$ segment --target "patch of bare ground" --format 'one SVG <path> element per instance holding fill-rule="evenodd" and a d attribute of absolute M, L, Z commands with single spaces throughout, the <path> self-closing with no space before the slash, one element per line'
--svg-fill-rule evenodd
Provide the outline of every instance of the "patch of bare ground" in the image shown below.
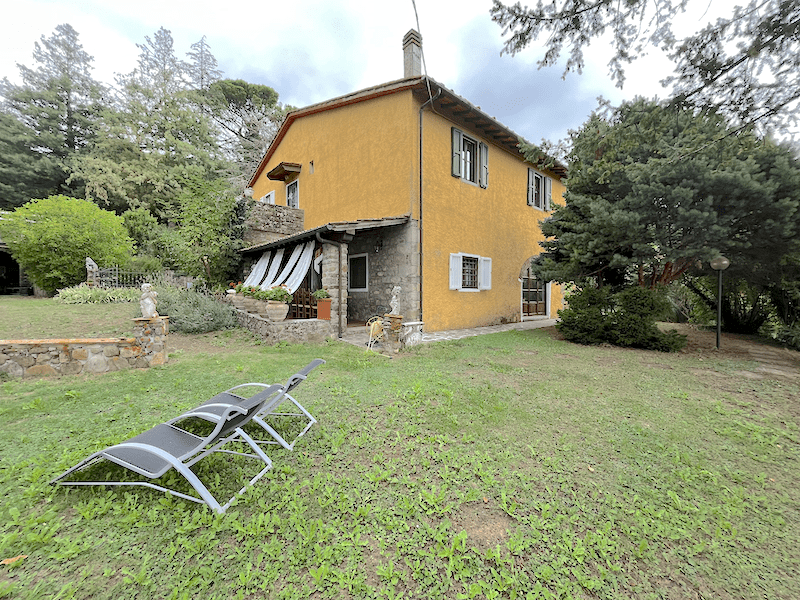
<path fill-rule="evenodd" d="M 687 336 L 687 345 L 683 353 L 717 358 L 759 363 L 755 371 L 738 371 L 737 375 L 752 379 L 778 378 L 800 384 L 800 352 L 788 349 L 759 336 L 723 333 L 720 342 L 720 348 L 716 349 L 716 332 L 687 324 L 660 323 L 662 329 L 676 329 L 679 333 Z"/>
<path fill-rule="evenodd" d="M 506 540 L 508 536 L 508 530 L 512 525 L 514 521 L 495 504 L 493 500 L 486 498 L 478 501 L 465 503 L 456 511 L 451 516 L 454 527 L 458 531 L 465 531 L 471 543 L 481 550 L 487 550 Z"/>

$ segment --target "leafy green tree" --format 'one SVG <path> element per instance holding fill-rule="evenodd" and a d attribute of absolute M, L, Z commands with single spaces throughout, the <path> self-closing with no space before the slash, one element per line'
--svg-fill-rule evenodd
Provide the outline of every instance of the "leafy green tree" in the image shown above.
<path fill-rule="evenodd" d="M 221 147 L 232 168 L 227 174 L 235 187 L 242 188 L 246 185 L 276 134 L 281 123 L 289 109 L 278 102 L 278 93 L 272 88 L 266 85 L 252 84 L 242 80 L 223 79 L 213 83 L 201 94 L 201 101 L 218 129 Z"/>
<path fill-rule="evenodd" d="M 36 285 L 50 293 L 57 289 L 78 284 L 86 278 L 85 258 L 90 257 L 99 265 L 126 264 L 130 259 L 133 248 L 133 242 L 128 235 L 121 218 L 113 213 L 101 209 L 90 201 L 60 195 L 30 201 L 0 219 L 0 235 L 7 244 L 12 255 Z"/>
<path fill-rule="evenodd" d="M 203 277 L 210 283 L 223 283 L 229 279 L 239 264 L 240 256 L 237 251 L 241 248 L 247 207 L 244 198 L 233 193 L 228 182 L 224 178 L 210 181 L 200 178 L 184 180 L 174 220 L 178 227 L 171 231 L 170 254 L 178 267 L 193 275 Z"/>
<path fill-rule="evenodd" d="M 727 276 L 773 284 L 782 278 L 778 271 L 787 252 L 796 252 L 798 236 L 796 217 L 800 208 L 800 188 L 796 187 L 800 166 L 789 150 L 742 132 L 734 135 L 720 116 L 660 105 L 641 99 L 613 110 L 606 116 L 597 111 L 573 137 L 565 206 L 556 208 L 551 216 L 541 227 L 548 239 L 535 266 L 543 278 L 561 281 L 593 281 L 598 285 L 624 285 L 632 282 L 651 289 L 675 281 L 701 264 L 709 274 L 708 261 L 723 253 L 733 262 Z"/>
<path fill-rule="evenodd" d="M 35 43 L 33 57 L 36 64 L 34 68 L 18 65 L 22 84 L 17 85 L 4 78 L 0 85 L 2 104 L 0 118 L 0 208 L 18 206 L 31 199 L 52 193 L 63 192 L 82 194 L 81 182 L 77 179 L 70 180 L 69 171 L 76 156 L 83 152 L 95 135 L 98 117 L 103 105 L 104 88 L 91 75 L 93 58 L 83 50 L 76 31 L 67 23 L 57 26 L 54 34 Z"/>
<path fill-rule="evenodd" d="M 730 15 L 717 20 L 684 39 L 678 39 L 672 31 L 672 22 L 689 4 L 688 0 L 590 0 L 565 0 L 561 2 L 539 2 L 533 8 L 493 0 L 492 19 L 500 25 L 508 37 L 503 51 L 515 54 L 543 36 L 546 50 L 539 66 L 550 66 L 557 63 L 563 51 L 568 52 L 565 72 L 581 71 L 585 64 L 584 51 L 593 40 L 606 35 L 614 52 L 609 63 L 611 74 L 621 88 L 625 78 L 625 66 L 644 53 L 647 45 L 663 48 L 676 64 L 676 75 L 665 82 L 674 84 L 675 96 L 696 106 L 715 109 L 743 123 L 766 122 L 778 125 L 793 121 L 800 104 L 800 4 L 795 0 L 750 0 L 740 6 L 730 2 Z"/>

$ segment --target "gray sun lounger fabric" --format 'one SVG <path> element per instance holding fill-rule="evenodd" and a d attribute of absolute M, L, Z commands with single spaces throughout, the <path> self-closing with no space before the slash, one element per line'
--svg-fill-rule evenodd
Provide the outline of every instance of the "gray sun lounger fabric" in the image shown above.
<path fill-rule="evenodd" d="M 276 384 L 265 388 L 247 399 L 235 396 L 235 401 L 226 398 L 224 393 L 194 409 L 125 441 L 95 453 L 52 480 L 50 483 L 69 486 L 89 485 L 144 486 L 170 493 L 191 501 L 208 505 L 214 511 L 223 513 L 236 496 L 263 476 L 272 466 L 272 462 L 255 441 L 243 431 L 242 427 L 257 415 L 260 410 L 266 406 L 279 404 L 284 394 L 284 386 Z M 222 506 L 190 468 L 212 452 L 220 452 L 255 458 L 265 465 L 241 490 Z M 147 478 L 157 479 L 173 468 L 182 475 L 198 494 L 199 498 L 147 481 L 95 481 L 66 479 L 105 459 Z M 193 418 L 201 419 L 214 424 L 213 430 L 205 436 L 196 435 L 179 427 L 180 422 Z M 253 453 L 222 449 L 225 445 L 232 442 L 243 442 L 249 446 Z"/>
<path fill-rule="evenodd" d="M 283 393 L 274 397 L 270 402 L 265 403 L 252 420 L 270 434 L 273 440 L 255 440 L 259 443 L 280 445 L 290 451 L 297 442 L 317 421 L 290 393 L 304 381 L 312 370 L 326 362 L 325 360 L 317 358 L 312 361 L 298 372 L 292 375 L 282 387 Z M 296 435 L 292 441 L 288 441 L 266 422 L 267 417 L 298 417 L 308 419 L 302 431 Z M 257 386 L 266 387 L 267 384 L 259 383 L 248 383 L 233 387 L 220 395 L 225 401 L 231 398 L 241 398 L 232 391 L 249 386 Z M 294 404 L 299 412 L 277 412 L 278 408 L 287 400 Z"/>

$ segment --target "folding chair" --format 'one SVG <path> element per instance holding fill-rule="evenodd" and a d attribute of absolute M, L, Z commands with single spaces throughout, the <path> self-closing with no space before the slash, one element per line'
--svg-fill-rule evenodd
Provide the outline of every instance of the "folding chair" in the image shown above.
<path fill-rule="evenodd" d="M 243 431 L 242 427 L 257 415 L 263 406 L 283 395 L 283 386 L 277 384 L 267 387 L 249 398 L 238 398 L 237 402 L 227 402 L 220 395 L 198 407 L 125 441 L 95 453 L 55 478 L 49 483 L 68 486 L 93 485 L 126 486 L 142 486 L 164 491 L 194 502 L 205 504 L 218 513 L 223 513 L 235 498 L 264 475 L 272 466 L 272 462 L 254 440 Z M 214 451 L 260 459 L 266 465 L 243 488 L 222 506 L 190 468 Z M 65 480 L 69 476 L 82 471 L 102 460 L 106 460 L 150 479 L 157 479 L 173 468 L 184 477 L 200 496 L 199 498 L 151 482 L 141 481 L 111 481 Z M 193 418 L 201 419 L 214 424 L 213 430 L 205 436 L 197 435 L 179 427 L 178 423 Z M 244 442 L 251 448 L 253 453 L 231 451 L 221 447 L 232 442 Z"/>
<path fill-rule="evenodd" d="M 383 328 L 383 319 L 379 316 L 373 316 L 366 322 L 366 326 L 369 336 L 369 340 L 367 344 L 368 349 L 373 349 L 376 343 L 382 342 L 384 337 Z"/>
<path fill-rule="evenodd" d="M 326 362 L 322 359 L 315 359 L 299 371 L 291 376 L 282 388 L 282 394 L 277 395 L 263 406 L 253 420 L 272 436 L 273 440 L 255 440 L 259 443 L 270 444 L 278 444 L 291 451 L 296 443 L 317 421 L 290 393 L 304 381 L 312 370 Z M 290 443 L 270 425 L 266 421 L 266 417 L 298 417 L 307 419 L 307 422 L 302 430 Z M 225 402 L 229 397 L 242 398 L 238 395 L 231 393 L 235 390 L 249 386 L 267 387 L 267 384 L 259 383 L 248 383 L 235 386 L 220 395 Z M 275 412 L 285 400 L 291 401 L 300 412 Z"/>

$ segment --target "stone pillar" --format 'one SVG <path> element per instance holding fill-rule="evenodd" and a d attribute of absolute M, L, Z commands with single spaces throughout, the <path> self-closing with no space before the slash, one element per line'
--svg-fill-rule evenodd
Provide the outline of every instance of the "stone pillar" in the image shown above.
<path fill-rule="evenodd" d="M 137 361 L 143 361 L 135 366 L 145 367 L 165 364 L 168 359 L 167 339 L 168 333 L 168 316 L 160 316 L 153 318 L 146 318 L 142 317 L 133 319 L 134 323 L 133 333 L 135 340 L 135 344 L 141 348 L 141 354 Z"/>
<path fill-rule="evenodd" d="M 339 247 L 335 244 L 323 243 L 322 277 L 321 284 L 329 293 L 331 297 L 331 318 L 330 323 L 331 335 L 338 335 L 340 320 L 343 332 L 347 326 L 347 283 L 348 247 L 346 243 L 341 244 L 341 265 L 339 261 Z M 342 299 L 341 306 L 339 300 L 339 274 L 341 268 Z"/>
<path fill-rule="evenodd" d="M 395 314 L 385 314 L 383 320 L 384 345 L 386 345 L 387 349 L 393 352 L 398 352 L 401 348 L 401 333 L 403 316 Z"/>

